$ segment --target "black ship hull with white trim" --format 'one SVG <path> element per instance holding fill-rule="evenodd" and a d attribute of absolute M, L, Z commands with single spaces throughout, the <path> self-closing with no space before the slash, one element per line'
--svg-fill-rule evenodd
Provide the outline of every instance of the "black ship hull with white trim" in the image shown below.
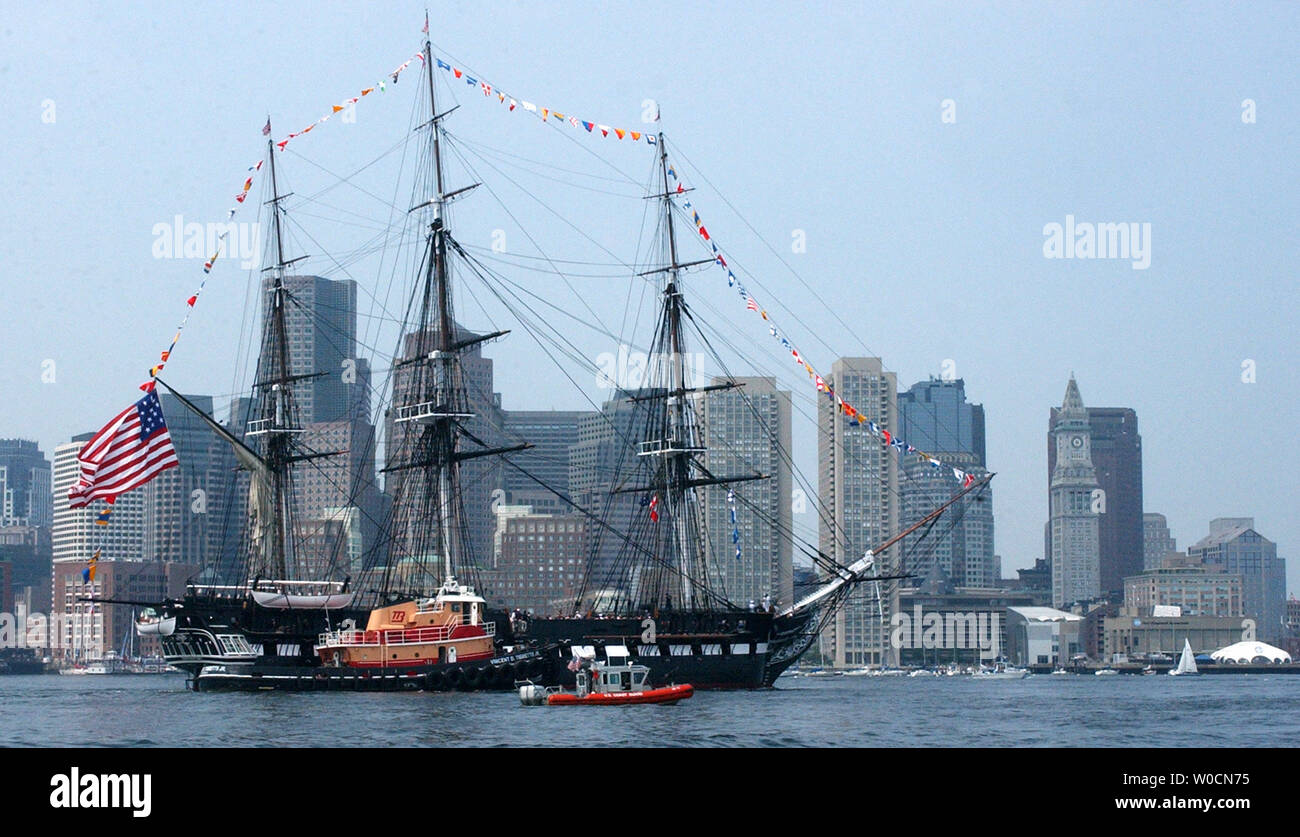
<path fill-rule="evenodd" d="M 529 648 L 500 653 L 490 659 L 463 663 L 451 662 L 418 665 L 409 663 L 387 667 L 359 668 L 346 666 L 312 665 L 297 657 L 262 656 L 249 664 L 210 664 L 199 667 L 193 683 L 195 691 L 415 691 L 498 691 L 513 690 L 517 681 L 529 680 L 539 685 L 557 685 L 568 650 L 552 646 L 547 648 Z"/>
<path fill-rule="evenodd" d="M 570 645 L 626 645 L 638 663 L 650 669 L 649 682 L 657 686 L 672 683 L 690 683 L 697 689 L 753 689 L 773 686 L 777 677 L 806 651 L 815 637 L 811 632 L 812 612 L 779 616 L 757 611 L 662 612 L 658 618 L 536 618 L 510 625 L 510 637 Z M 573 673 L 565 671 L 563 684 L 573 686 Z M 510 622 L 503 619 L 497 622 L 502 627 Z"/>

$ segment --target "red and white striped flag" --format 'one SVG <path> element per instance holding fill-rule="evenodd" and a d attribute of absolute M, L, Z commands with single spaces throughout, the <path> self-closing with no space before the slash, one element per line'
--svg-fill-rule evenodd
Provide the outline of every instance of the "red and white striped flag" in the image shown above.
<path fill-rule="evenodd" d="M 163 471 L 179 465 L 165 422 L 156 392 L 151 391 L 113 419 L 89 440 L 79 453 L 80 477 L 78 483 L 69 489 L 69 508 L 81 508 L 98 498 L 112 499 L 119 495 L 144 484 Z"/>

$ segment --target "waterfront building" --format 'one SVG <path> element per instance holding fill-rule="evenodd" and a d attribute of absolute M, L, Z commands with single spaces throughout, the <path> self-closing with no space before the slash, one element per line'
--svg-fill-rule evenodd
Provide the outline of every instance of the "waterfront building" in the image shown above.
<path fill-rule="evenodd" d="M 1080 615 L 1053 608 L 1029 606 L 1009 606 L 1007 610 L 1006 635 L 1009 661 L 1016 665 L 1043 665 L 1062 666 L 1070 664 L 1074 657 L 1084 652 L 1081 634 L 1084 620 Z"/>
<path fill-rule="evenodd" d="M 572 615 L 583 580 L 586 559 L 590 548 L 588 518 L 579 514 L 558 515 L 536 514 L 514 511 L 498 516 L 500 550 L 494 573 L 489 601 L 542 616 Z"/>
<path fill-rule="evenodd" d="M 1188 556 L 1204 563 L 1217 565 L 1226 573 L 1241 575 L 1245 616 L 1255 621 L 1259 639 L 1266 641 L 1280 640 L 1284 634 L 1286 603 L 1286 587 L 1285 560 L 1277 556 L 1277 544 L 1255 531 L 1253 517 L 1218 518 L 1210 522 L 1210 534 L 1187 549 Z"/>
<path fill-rule="evenodd" d="M 1244 615 L 1242 578 L 1239 574 L 1229 573 L 1213 565 L 1207 566 L 1185 556 L 1180 561 L 1176 552 L 1165 556 L 1163 565 L 1125 579 L 1124 613 L 1135 616 L 1152 616 L 1157 608 L 1177 607 L 1184 616 L 1240 617 Z"/>
<path fill-rule="evenodd" d="M 78 561 L 55 561 L 53 577 L 53 606 L 50 613 L 49 640 L 52 655 L 57 661 L 78 662 L 99 660 L 109 651 L 117 651 L 134 646 L 138 654 L 153 655 L 162 653 L 156 638 L 134 637 L 134 607 L 93 601 L 97 599 L 119 599 L 139 601 L 156 601 L 183 595 L 186 582 L 198 572 L 198 566 L 160 561 L 100 560 L 96 565 L 94 578 L 88 581 L 83 574 L 86 564 Z"/>
<path fill-rule="evenodd" d="M 1030 592 L 1004 589 L 967 587 L 938 582 L 915 588 L 902 588 L 899 592 L 898 609 L 891 618 L 891 646 L 897 651 L 899 664 L 905 666 L 932 666 L 948 663 L 975 664 L 992 661 L 1008 655 L 1007 608 L 1034 606 L 1034 597 Z"/>
<path fill-rule="evenodd" d="M 1196 654 L 1211 652 L 1243 640 L 1248 627 L 1244 618 L 1223 616 L 1136 616 L 1119 615 L 1105 617 L 1103 621 L 1104 645 L 1102 650 L 1105 661 L 1139 661 L 1154 653 L 1176 659 L 1187 640 Z"/>
<path fill-rule="evenodd" d="M 867 429 L 867 422 L 875 422 L 881 429 L 898 432 L 896 375 L 885 371 L 880 358 L 846 357 L 834 361 L 827 383 L 859 412 L 860 423 L 851 422 L 829 399 L 818 398 L 818 428 L 819 499 L 825 510 L 819 522 L 819 549 L 843 565 L 850 564 L 900 530 L 899 460 L 892 448 L 887 448 Z M 822 658 L 837 668 L 898 663 L 889 643 L 890 621 L 898 606 L 898 582 L 890 581 L 857 586 L 824 629 L 820 638 Z M 899 550 L 897 544 L 875 556 L 875 570 L 882 575 L 897 575 Z"/>

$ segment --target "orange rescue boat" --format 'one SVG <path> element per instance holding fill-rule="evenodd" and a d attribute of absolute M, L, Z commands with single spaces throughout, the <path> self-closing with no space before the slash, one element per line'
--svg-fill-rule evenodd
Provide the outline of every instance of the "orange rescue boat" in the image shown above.
<path fill-rule="evenodd" d="M 576 690 L 570 693 L 557 688 L 547 688 L 526 682 L 519 686 L 520 702 L 525 705 L 569 706 L 597 706 L 651 704 L 673 704 L 693 696 L 694 690 L 691 684 L 672 684 L 656 688 L 647 686 L 649 667 L 630 662 L 628 649 L 624 646 L 607 646 L 606 651 L 606 663 L 600 664 L 595 663 L 595 650 L 590 646 L 573 646 L 573 658 L 568 667 L 575 672 Z"/>

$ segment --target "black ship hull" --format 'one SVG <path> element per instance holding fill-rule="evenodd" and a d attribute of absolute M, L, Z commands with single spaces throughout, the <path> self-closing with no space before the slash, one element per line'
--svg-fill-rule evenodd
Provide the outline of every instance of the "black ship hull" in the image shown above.
<path fill-rule="evenodd" d="M 470 662 L 367 668 L 308 665 L 295 658 L 263 656 L 249 663 L 203 665 L 192 679 L 193 690 L 205 692 L 236 691 L 496 691 L 514 690 L 517 681 L 526 680 L 543 686 L 558 685 L 558 672 L 563 669 L 561 649 L 554 647 L 534 648 L 498 655 L 490 659 Z"/>
<path fill-rule="evenodd" d="M 259 606 L 249 598 L 189 595 L 182 599 L 155 606 L 157 610 L 176 616 L 176 628 L 172 634 L 159 637 L 166 662 L 195 677 L 205 665 L 243 665 L 260 656 L 273 656 L 302 665 L 315 665 L 314 647 L 321 634 L 338 628 L 348 618 L 363 626 L 369 617 L 370 609 L 354 607 L 335 610 L 279 609 Z"/>
<path fill-rule="evenodd" d="M 531 679 L 540 685 L 574 685 L 574 674 L 565 668 L 571 645 L 625 645 L 640 664 L 649 667 L 651 684 L 689 683 L 699 690 L 754 689 L 773 686 L 777 678 L 805 652 L 815 638 L 811 613 L 779 615 L 750 611 L 681 612 L 661 613 L 658 617 L 539 619 L 512 622 L 502 614 L 496 614 L 500 651 L 490 671 L 479 672 L 467 665 L 424 665 L 391 670 L 364 670 L 322 666 L 313 648 L 321 635 L 350 618 L 363 625 L 370 609 L 354 608 L 333 611 L 268 609 L 246 599 L 193 597 L 175 603 L 167 610 L 178 615 L 175 633 L 160 638 L 167 663 L 188 673 L 196 691 L 330 691 L 464 690 L 511 688 L 515 680 Z M 538 663 L 519 667 L 524 660 L 504 649 L 532 646 L 521 653 Z"/>
<path fill-rule="evenodd" d="M 45 663 L 30 649 L 1 649 L 0 654 L 0 675 L 36 675 L 43 674 L 45 670 Z"/>
<path fill-rule="evenodd" d="M 666 612 L 655 618 L 535 618 L 527 621 L 498 619 L 498 634 L 550 644 L 603 646 L 624 644 L 637 662 L 650 668 L 649 682 L 656 686 L 687 682 L 698 689 L 754 689 L 768 687 L 807 650 L 813 638 L 811 613 L 780 615 L 752 611 Z M 574 675 L 566 670 L 561 674 L 565 685 L 573 685 Z"/>

